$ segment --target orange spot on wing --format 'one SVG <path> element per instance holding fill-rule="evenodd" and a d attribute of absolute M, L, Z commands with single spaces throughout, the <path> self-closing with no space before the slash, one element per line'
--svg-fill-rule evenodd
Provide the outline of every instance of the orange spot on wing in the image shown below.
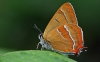
<path fill-rule="evenodd" d="M 72 40 L 69 35 L 68 31 L 63 27 L 65 26 L 62 26 L 57 29 L 61 32 L 61 34 L 64 38 L 72 41 Z"/>
<path fill-rule="evenodd" d="M 82 44 L 83 42 L 81 29 L 80 28 L 76 26 L 76 29 L 78 32 L 79 43 L 78 47 L 79 45 L 79 48 L 84 48 L 84 46 Z"/>

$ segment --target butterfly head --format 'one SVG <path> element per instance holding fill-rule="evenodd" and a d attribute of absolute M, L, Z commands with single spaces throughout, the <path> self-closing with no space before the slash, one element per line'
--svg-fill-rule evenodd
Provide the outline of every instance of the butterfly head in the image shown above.
<path fill-rule="evenodd" d="M 37 46 L 37 50 L 39 46 L 40 43 L 42 45 L 41 50 L 45 48 L 48 49 L 53 49 L 49 43 L 48 44 L 48 40 L 47 42 L 43 37 L 43 34 L 41 30 L 36 26 L 36 24 L 33 25 L 31 25 L 41 33 L 38 35 L 38 37 L 40 41 Z"/>

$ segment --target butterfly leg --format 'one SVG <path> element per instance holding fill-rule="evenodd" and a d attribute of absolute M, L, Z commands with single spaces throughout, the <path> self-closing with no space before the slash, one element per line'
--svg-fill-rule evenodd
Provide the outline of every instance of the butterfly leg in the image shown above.
<path fill-rule="evenodd" d="M 35 49 L 38 49 L 40 42 L 37 44 L 37 48 Z"/>

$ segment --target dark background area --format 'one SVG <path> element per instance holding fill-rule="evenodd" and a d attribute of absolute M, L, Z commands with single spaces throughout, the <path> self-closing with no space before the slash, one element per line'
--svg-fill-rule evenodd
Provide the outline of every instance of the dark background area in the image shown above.
<path fill-rule="evenodd" d="M 79 26 L 83 29 L 84 39 L 86 48 L 87 47 L 89 48 L 85 49 L 88 51 L 80 54 L 81 55 L 77 57 L 75 56 L 70 56 L 71 58 L 80 62 L 99 62 L 100 60 L 100 42 L 99 43 L 100 35 L 100 0 L 0 0 L 0 53 L 1 55 L 6 52 L 12 51 L 29 50 L 35 50 L 38 42 L 39 42 L 38 36 L 39 32 L 31 26 L 31 24 L 35 24 L 43 31 L 50 20 L 59 7 L 66 2 L 70 2 L 73 6 L 76 13 L 76 14 L 78 21 Z"/>

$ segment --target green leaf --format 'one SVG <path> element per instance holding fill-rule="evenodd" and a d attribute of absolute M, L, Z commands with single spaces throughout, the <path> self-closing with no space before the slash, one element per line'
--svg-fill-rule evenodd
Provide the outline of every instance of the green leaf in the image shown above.
<path fill-rule="evenodd" d="M 1 56 L 6 53 L 9 52 L 14 51 L 14 49 L 10 49 L 4 48 L 0 48 L 0 56 Z"/>
<path fill-rule="evenodd" d="M 76 61 L 69 58 L 65 56 L 58 54 L 54 52 L 47 51 L 33 50 L 29 50 L 27 51 L 22 51 L 10 52 L 5 54 L 1 57 L 0 58 L 0 62 L 76 62 Z"/>

